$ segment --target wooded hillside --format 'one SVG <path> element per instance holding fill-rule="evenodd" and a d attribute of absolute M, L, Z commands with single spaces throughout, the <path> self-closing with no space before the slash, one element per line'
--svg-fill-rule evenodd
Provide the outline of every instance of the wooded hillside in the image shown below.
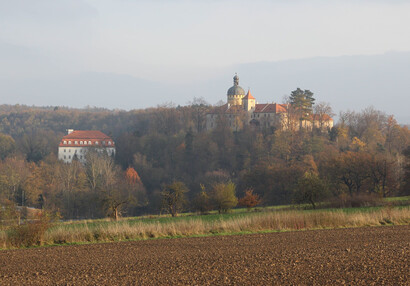
<path fill-rule="evenodd" d="M 286 204 L 296 202 L 314 203 L 331 198 L 339 200 L 361 194 L 376 194 L 381 197 L 410 194 L 410 132 L 408 128 L 398 125 L 393 117 L 370 107 L 360 112 L 341 112 L 338 124 L 330 130 L 296 131 L 285 131 L 245 125 L 242 130 L 233 132 L 223 120 L 213 131 L 205 131 L 205 115 L 212 107 L 201 99 L 195 99 L 191 105 L 182 107 L 169 105 L 141 110 L 121 111 L 92 108 L 76 109 L 57 107 L 0 106 L 0 199 L 3 204 L 8 203 L 59 210 L 65 218 L 88 217 L 101 217 L 121 209 L 124 215 L 159 212 L 163 207 L 163 189 L 174 182 L 183 182 L 186 187 L 186 202 L 182 208 L 195 210 L 200 195 L 206 193 L 211 194 L 216 184 L 234 184 L 236 196 L 241 197 L 250 189 L 261 198 L 263 205 Z M 114 160 L 105 157 L 91 158 L 85 166 L 77 162 L 67 165 L 58 161 L 56 155 L 59 142 L 68 128 L 79 130 L 99 130 L 113 137 L 116 144 L 117 154 Z"/>

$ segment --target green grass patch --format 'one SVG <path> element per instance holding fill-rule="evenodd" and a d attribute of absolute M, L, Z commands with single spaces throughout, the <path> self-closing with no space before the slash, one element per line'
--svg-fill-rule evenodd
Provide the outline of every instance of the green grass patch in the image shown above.
<path fill-rule="evenodd" d="M 406 201 L 410 203 L 410 196 L 402 196 L 400 197 L 392 197 L 384 198 L 383 200 L 387 202 L 406 202 Z"/>

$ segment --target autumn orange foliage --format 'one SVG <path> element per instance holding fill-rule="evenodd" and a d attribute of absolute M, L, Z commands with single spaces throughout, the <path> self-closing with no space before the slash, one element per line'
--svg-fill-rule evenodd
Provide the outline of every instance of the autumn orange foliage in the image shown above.
<path fill-rule="evenodd" d="M 128 167 L 125 174 L 127 182 L 131 185 L 140 184 L 142 184 L 141 180 L 138 174 L 134 168 L 130 167 Z"/>
<path fill-rule="evenodd" d="M 245 192 L 245 196 L 243 198 L 239 199 L 238 204 L 242 206 L 247 207 L 248 211 L 251 208 L 256 206 L 261 203 L 261 200 L 258 194 L 254 194 L 253 191 L 253 189 L 249 189 Z"/>

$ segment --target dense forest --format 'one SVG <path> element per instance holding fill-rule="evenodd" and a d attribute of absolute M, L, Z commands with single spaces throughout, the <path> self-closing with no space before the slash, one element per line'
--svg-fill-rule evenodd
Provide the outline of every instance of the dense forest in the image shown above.
<path fill-rule="evenodd" d="M 164 207 L 167 191 L 179 189 L 184 197 L 179 208 L 200 211 L 215 207 L 218 188 L 230 190 L 238 198 L 252 193 L 258 196 L 262 205 L 273 205 L 305 202 L 313 204 L 325 200 L 343 201 L 348 198 L 364 194 L 382 197 L 401 195 L 410 195 L 410 130 L 405 126 L 400 126 L 393 117 L 370 107 L 360 112 L 348 111 L 339 113 L 339 121 L 332 129 L 296 130 L 285 131 L 272 127 L 252 126 L 244 124 L 241 130 L 233 132 L 223 119 L 213 131 L 205 131 L 206 113 L 213 108 L 202 99 L 195 98 L 188 106 L 165 105 L 147 109 L 126 111 L 93 108 L 73 109 L 62 107 L 32 107 L 16 105 L 0 105 L 0 204 L 12 204 L 59 211 L 64 218 L 103 217 L 110 213 L 129 215 L 167 211 Z M 99 130 L 113 137 L 116 143 L 117 153 L 114 159 L 89 152 L 86 165 L 76 162 L 65 164 L 57 160 L 58 144 L 68 128 L 79 130 Z"/>

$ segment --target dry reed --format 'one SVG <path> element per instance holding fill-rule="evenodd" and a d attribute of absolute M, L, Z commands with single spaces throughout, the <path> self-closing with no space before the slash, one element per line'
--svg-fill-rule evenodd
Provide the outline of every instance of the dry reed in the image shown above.
<path fill-rule="evenodd" d="M 128 240 L 191 236 L 268 231 L 282 231 L 315 229 L 372 226 L 410 224 L 410 208 L 384 208 L 378 210 L 363 212 L 356 212 L 348 213 L 340 210 L 332 211 L 321 210 L 308 212 L 294 211 L 261 212 L 261 213 L 211 221 L 204 220 L 201 216 L 163 223 L 157 222 L 148 223 L 125 220 L 118 222 L 106 222 L 89 226 L 90 221 L 69 228 L 66 224 L 60 224 L 55 226 L 47 231 L 44 238 L 45 245 L 73 243 L 121 241 Z M 6 232 L 0 232 L 0 248 L 8 246 Z"/>

